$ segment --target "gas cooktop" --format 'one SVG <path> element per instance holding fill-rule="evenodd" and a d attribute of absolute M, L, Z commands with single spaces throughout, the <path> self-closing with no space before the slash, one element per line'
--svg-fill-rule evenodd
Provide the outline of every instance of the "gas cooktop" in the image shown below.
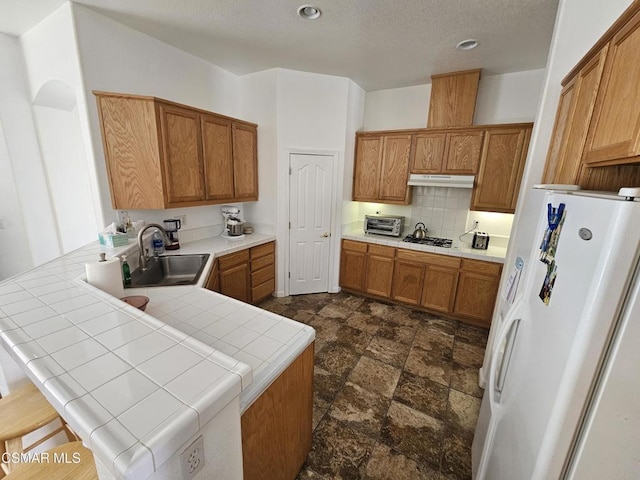
<path fill-rule="evenodd" d="M 414 235 L 408 235 L 402 240 L 405 242 L 415 243 L 419 244 L 439 247 L 446 248 L 452 248 L 452 240 L 443 238 L 431 237 L 427 237 L 420 239 L 414 238 Z"/>

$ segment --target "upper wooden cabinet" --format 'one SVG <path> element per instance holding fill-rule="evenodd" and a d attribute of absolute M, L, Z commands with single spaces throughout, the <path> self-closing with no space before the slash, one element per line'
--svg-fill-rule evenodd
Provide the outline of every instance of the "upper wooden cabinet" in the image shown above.
<path fill-rule="evenodd" d="M 472 125 L 481 70 L 477 69 L 431 76 L 432 82 L 430 101 L 427 123 L 427 128 L 463 126 Z"/>
<path fill-rule="evenodd" d="M 638 12 L 615 34 L 609 44 L 600 87 L 597 97 L 583 161 L 589 165 L 609 165 L 636 162 L 640 162 L 640 81 L 640 12 Z"/>
<path fill-rule="evenodd" d="M 100 92 L 93 92 L 96 96 L 113 207 L 117 209 L 159 209 L 239 201 L 258 200 L 257 168 L 257 125 L 152 97 Z"/>
<path fill-rule="evenodd" d="M 353 195 L 353 201 L 376 202 L 398 204 L 410 204 L 410 188 L 407 186 L 411 148 L 411 134 L 356 134 L 356 150 L 354 170 Z"/>
<path fill-rule="evenodd" d="M 472 200 L 472 210 L 482 210 L 507 213 L 514 213 L 532 128 L 532 124 L 507 127 L 497 127 L 486 130 L 480 163 L 480 167 Z"/>
<path fill-rule="evenodd" d="M 411 173 L 424 174 L 465 174 L 472 175 L 477 173 L 480 157 L 484 132 L 478 129 L 465 131 L 445 132 L 429 132 L 413 134 L 413 138 L 410 169 Z"/>
<path fill-rule="evenodd" d="M 607 48 L 606 45 L 581 71 L 566 84 L 561 93 L 551 144 L 549 149 L 542 183 L 571 184 L 577 183 L 582 165 L 581 160 L 596 97 L 602 74 Z"/>

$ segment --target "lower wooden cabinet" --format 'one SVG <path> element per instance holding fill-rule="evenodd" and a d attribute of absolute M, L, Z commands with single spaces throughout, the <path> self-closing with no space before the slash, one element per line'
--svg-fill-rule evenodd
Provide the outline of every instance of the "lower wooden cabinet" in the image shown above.
<path fill-rule="evenodd" d="M 223 256 L 215 260 L 212 270 L 205 286 L 208 289 L 247 303 L 256 303 L 272 295 L 275 290 L 275 241 L 269 243 Z"/>
<path fill-rule="evenodd" d="M 365 265 L 367 247 L 367 243 L 358 242 L 347 240 L 343 240 L 342 245 L 340 269 L 340 285 L 345 288 L 358 291 L 364 291 Z"/>
<path fill-rule="evenodd" d="M 454 314 L 469 320 L 473 323 L 482 326 L 489 327 L 498 290 L 502 266 L 500 264 L 468 259 L 463 259 L 459 276 L 457 292 L 454 310 Z"/>
<path fill-rule="evenodd" d="M 396 248 L 370 244 L 368 247 L 366 261 L 365 288 L 365 292 L 371 294 L 387 298 L 391 297 L 395 251 Z"/>
<path fill-rule="evenodd" d="M 502 266 L 498 263 L 469 259 L 462 259 L 458 257 L 383 246 L 348 240 L 343 240 L 341 263 L 340 284 L 342 288 L 384 298 L 389 298 L 397 302 L 423 308 L 428 310 L 453 316 L 463 321 L 489 328 L 497 293 Z"/>

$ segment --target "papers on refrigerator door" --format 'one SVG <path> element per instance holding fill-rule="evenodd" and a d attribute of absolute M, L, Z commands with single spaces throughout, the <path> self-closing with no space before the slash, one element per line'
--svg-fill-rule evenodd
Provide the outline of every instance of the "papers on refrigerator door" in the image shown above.
<path fill-rule="evenodd" d="M 515 263 L 509 276 L 503 287 L 502 294 L 502 299 L 509 304 L 513 304 L 518 289 L 521 276 L 524 265 L 524 262 L 521 257 L 517 257 Z"/>

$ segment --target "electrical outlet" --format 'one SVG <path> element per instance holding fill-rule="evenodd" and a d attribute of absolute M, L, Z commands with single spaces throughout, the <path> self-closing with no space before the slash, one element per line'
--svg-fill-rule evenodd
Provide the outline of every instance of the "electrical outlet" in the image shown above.
<path fill-rule="evenodd" d="M 474 220 L 474 227 L 472 228 L 476 229 L 479 228 L 479 222 L 480 221 Z"/>
<path fill-rule="evenodd" d="M 203 437 L 199 436 L 196 440 L 189 445 L 180 455 L 181 460 L 183 479 L 186 480 L 192 480 L 198 472 L 205 466 L 205 460 L 203 442 Z"/>
<path fill-rule="evenodd" d="M 180 220 L 181 226 L 182 227 L 186 226 L 187 224 L 187 216 L 185 215 L 177 215 L 175 218 L 179 220 Z"/>

